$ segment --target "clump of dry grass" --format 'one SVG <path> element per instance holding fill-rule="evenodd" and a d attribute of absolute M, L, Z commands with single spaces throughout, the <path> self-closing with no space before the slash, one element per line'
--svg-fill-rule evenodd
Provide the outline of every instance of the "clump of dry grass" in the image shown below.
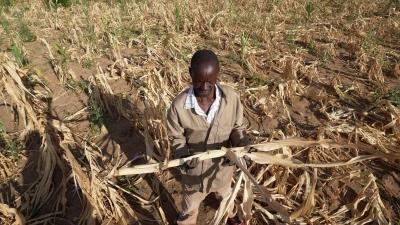
<path fill-rule="evenodd" d="M 12 224 L 21 225 L 26 223 L 25 219 L 16 209 L 12 208 L 11 209 L 8 205 L 1 203 L 0 206 L 0 211 L 1 215 L 0 217 L 1 221 L 5 224 Z"/>
<path fill-rule="evenodd" d="M 292 221 L 303 222 L 305 214 L 311 214 L 313 217 L 320 216 L 313 221 L 323 223 L 334 220 L 327 218 L 334 217 L 340 220 L 346 219 L 340 216 L 349 208 L 356 208 L 362 195 L 369 187 L 373 189 L 375 194 L 374 198 L 368 198 L 369 203 L 362 213 L 358 214 L 353 213 L 351 221 L 366 220 L 364 217 L 365 213 L 369 213 L 368 219 L 372 220 L 376 219 L 381 223 L 388 224 L 389 215 L 384 207 L 380 198 L 374 176 L 369 171 L 364 173 L 369 179 L 367 185 L 357 199 L 351 204 L 342 208 L 333 214 L 325 210 L 313 211 L 315 207 L 324 207 L 325 202 L 321 201 L 323 197 L 315 193 L 318 177 L 316 168 L 326 168 L 350 165 L 355 163 L 380 157 L 387 158 L 399 158 L 400 155 L 383 154 L 372 148 L 360 146 L 339 144 L 329 140 L 313 141 L 309 141 L 293 138 L 263 144 L 253 145 L 260 151 L 255 153 L 247 153 L 248 147 L 235 148 L 230 150 L 226 149 L 211 151 L 192 157 L 200 157 L 200 160 L 224 156 L 235 162 L 244 173 L 246 182 L 243 187 L 243 212 L 250 212 L 253 204 L 246 196 L 254 196 L 254 199 L 260 202 L 268 204 L 268 211 L 261 212 L 269 219 L 275 221 L 282 220 L 286 222 Z M 292 152 L 289 146 L 310 147 L 315 145 L 321 146 L 325 149 L 326 155 L 330 155 L 328 161 L 332 160 L 337 162 L 317 163 L 304 163 L 292 157 Z M 132 168 L 125 168 L 117 170 L 114 175 L 127 175 L 158 172 L 166 166 L 162 163 L 157 164 L 152 164 L 136 166 Z M 372 155 L 360 155 L 347 161 L 342 161 L 339 156 L 334 150 L 335 147 L 344 148 L 342 147 L 364 149 Z M 251 174 L 247 169 L 240 158 L 246 155 L 260 165 L 268 164 L 267 168 L 258 166 L 256 170 L 254 167 Z M 330 186 L 339 179 L 350 178 L 356 177 L 353 171 L 351 177 L 347 174 L 339 173 L 340 175 L 319 183 L 318 187 Z M 224 204 L 233 204 L 232 200 L 228 200 L 227 202 L 223 202 L 217 212 L 212 224 L 219 224 L 228 207 Z M 235 199 L 244 175 L 240 174 L 238 179 L 234 194 L 232 194 L 231 199 Z M 168 167 L 174 167 L 184 164 L 184 159 L 174 160 L 169 162 Z M 314 153 L 313 162 L 326 162 L 326 157 L 320 157 L 319 153 Z M 263 153 L 283 148 L 287 150 L 282 154 L 269 154 Z M 305 167 L 315 167 L 313 174 L 313 180 L 310 184 L 309 170 Z M 305 194 L 304 198 L 302 202 L 297 199 L 299 194 Z M 298 178 L 295 174 L 303 170 L 303 174 Z M 271 214 L 270 211 L 276 211 L 278 214 Z M 252 213 L 248 213 L 248 219 L 250 219 Z M 292 210 L 289 217 L 288 209 Z M 251 181 L 252 185 L 245 184 Z M 345 189 L 339 189 L 339 193 Z M 384 213 L 383 218 L 380 212 Z M 305 182 L 306 186 L 302 189 Z M 268 177 L 267 174 L 273 175 Z M 371 181 L 373 186 L 370 187 Z M 320 200 L 318 203 L 315 199 Z M 367 179 L 364 177 L 360 179 Z"/>
<path fill-rule="evenodd" d="M 3 92 L 2 98 L 6 105 L 10 105 L 17 108 L 17 112 L 26 128 L 21 133 L 20 139 L 24 141 L 30 133 L 35 130 L 39 130 L 39 132 L 45 133 L 45 126 L 43 126 L 43 120 L 38 118 L 36 113 L 44 113 L 44 105 L 36 98 L 36 94 L 26 88 L 21 79 L 27 76 L 26 70 L 20 69 L 6 53 L 1 53 L 1 68 L 2 84 L 5 88 L 6 96 Z M 52 172 L 57 161 L 50 158 L 55 157 L 53 145 L 49 138 L 48 134 L 46 137 L 43 137 L 43 144 L 41 150 L 42 152 L 46 152 L 41 159 L 38 170 L 40 177 L 35 181 L 27 192 L 32 194 L 31 200 L 24 201 L 22 208 L 27 210 L 29 212 L 33 208 L 40 207 L 49 197 L 48 193 L 51 192 L 51 188 L 48 182 L 52 177 Z M 26 212 L 24 220 L 30 217 L 29 213 Z M 35 189 L 37 184 L 40 189 Z"/>

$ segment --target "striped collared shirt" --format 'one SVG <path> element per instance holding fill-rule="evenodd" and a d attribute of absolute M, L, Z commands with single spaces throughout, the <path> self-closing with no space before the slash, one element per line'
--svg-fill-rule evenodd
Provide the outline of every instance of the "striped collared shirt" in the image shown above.
<path fill-rule="evenodd" d="M 213 125 L 214 119 L 217 112 L 219 108 L 221 99 L 221 91 L 217 85 L 215 85 L 215 96 L 216 96 L 214 101 L 210 107 L 208 115 L 201 109 L 199 105 L 195 96 L 193 86 L 191 86 L 188 92 L 188 94 L 185 102 L 184 109 L 189 109 L 194 108 L 196 113 L 201 116 L 203 116 L 210 125 Z"/>

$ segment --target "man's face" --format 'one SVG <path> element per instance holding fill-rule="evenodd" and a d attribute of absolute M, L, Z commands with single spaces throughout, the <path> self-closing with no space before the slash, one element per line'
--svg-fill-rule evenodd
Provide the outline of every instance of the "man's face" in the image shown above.
<path fill-rule="evenodd" d="M 215 65 L 211 64 L 199 64 L 192 68 L 189 67 L 189 71 L 192 79 L 192 82 L 196 96 L 201 97 L 209 97 L 209 96 L 214 94 L 215 85 L 217 81 L 217 76 L 219 72 L 219 67 Z"/>

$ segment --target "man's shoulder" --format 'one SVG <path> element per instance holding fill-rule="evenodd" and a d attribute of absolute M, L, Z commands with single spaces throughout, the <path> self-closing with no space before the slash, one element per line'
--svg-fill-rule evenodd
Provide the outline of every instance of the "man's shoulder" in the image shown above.
<path fill-rule="evenodd" d="M 234 88 L 230 86 L 221 84 L 218 84 L 218 86 L 222 91 L 222 93 L 228 97 L 234 97 L 238 96 L 238 94 Z"/>
<path fill-rule="evenodd" d="M 183 108 L 183 105 L 184 105 L 188 94 L 188 92 L 190 88 L 191 87 L 187 88 L 182 91 L 176 96 L 172 102 L 171 106 L 177 107 L 178 105 L 181 106 L 182 106 L 181 108 Z"/>

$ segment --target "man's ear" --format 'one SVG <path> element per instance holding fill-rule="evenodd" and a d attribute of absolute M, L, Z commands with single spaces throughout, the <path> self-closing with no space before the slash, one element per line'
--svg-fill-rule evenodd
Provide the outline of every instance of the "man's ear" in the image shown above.
<path fill-rule="evenodd" d="M 190 76 L 192 77 L 192 71 L 190 66 L 188 67 Z"/>

